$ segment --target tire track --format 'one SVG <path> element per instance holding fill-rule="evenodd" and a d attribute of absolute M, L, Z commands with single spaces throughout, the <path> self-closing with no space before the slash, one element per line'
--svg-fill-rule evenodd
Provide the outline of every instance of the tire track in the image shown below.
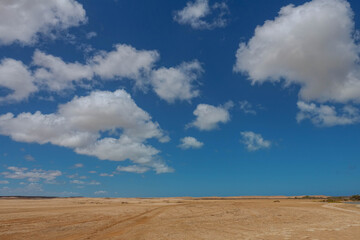
<path fill-rule="evenodd" d="M 120 236 L 130 231 L 135 227 L 141 224 L 144 224 L 170 208 L 173 208 L 182 205 L 186 204 L 175 204 L 173 205 L 168 205 L 155 208 L 144 212 L 140 214 L 116 221 L 116 219 L 114 218 L 108 222 L 108 224 L 97 229 L 91 233 L 87 235 L 84 239 L 109 239 L 118 236 Z M 124 226 L 118 226 L 120 225 L 126 225 Z"/>
<path fill-rule="evenodd" d="M 358 214 L 360 215 L 360 211 L 353 210 L 347 209 L 342 208 L 327 204 L 326 205 L 322 205 L 322 207 L 329 209 L 339 210 L 345 212 L 353 213 Z"/>

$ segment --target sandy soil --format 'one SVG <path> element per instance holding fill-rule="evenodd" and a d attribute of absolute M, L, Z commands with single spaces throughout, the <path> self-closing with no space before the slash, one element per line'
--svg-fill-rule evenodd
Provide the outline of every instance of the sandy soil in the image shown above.
<path fill-rule="evenodd" d="M 127 240 L 144 239 L 148 240 L 177 239 L 181 240 L 212 239 L 226 240 L 253 239 L 279 240 L 284 239 L 318 239 L 335 240 L 360 239 L 360 208 L 356 205 L 334 203 L 330 204 L 312 200 L 281 199 L 277 202 L 273 199 L 214 199 L 210 198 L 202 199 L 180 198 L 152 199 L 106 199 L 74 198 L 72 199 L 41 199 L 37 200 L 15 199 L 0 199 L 0 239 L 26 239 L 30 240 L 53 239 L 122 239 Z"/>

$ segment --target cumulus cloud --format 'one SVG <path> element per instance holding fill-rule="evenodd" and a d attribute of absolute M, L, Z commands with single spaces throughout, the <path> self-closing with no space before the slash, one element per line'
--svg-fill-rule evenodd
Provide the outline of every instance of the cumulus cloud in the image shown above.
<path fill-rule="evenodd" d="M 21 168 L 12 166 L 7 168 L 9 171 L 4 172 L 0 173 L 6 178 L 15 179 L 26 179 L 30 182 L 37 182 L 41 180 L 45 180 L 46 182 L 50 182 L 56 179 L 57 177 L 62 175 L 61 171 L 56 170 L 52 170 L 46 171 L 47 170 L 37 169 L 29 170 L 26 168 Z"/>
<path fill-rule="evenodd" d="M 188 101 L 195 97 L 199 96 L 199 91 L 195 87 L 194 83 L 198 78 L 204 70 L 199 62 L 196 60 L 192 62 L 185 62 L 180 65 L 176 67 L 166 68 L 160 68 L 152 72 L 151 83 L 156 94 L 161 98 L 165 100 L 170 103 L 172 103 L 176 100 L 186 100 Z"/>
<path fill-rule="evenodd" d="M 229 13 L 228 5 L 224 2 L 218 2 L 210 5 L 208 0 L 196 0 L 192 2 L 190 0 L 183 9 L 175 12 L 173 19 L 180 24 L 186 25 L 190 25 L 193 29 L 212 29 L 220 27 L 225 27 L 227 23 L 227 19 L 226 18 Z"/>
<path fill-rule="evenodd" d="M 189 101 L 199 95 L 197 80 L 204 71 L 199 61 L 184 62 L 178 66 L 167 68 L 163 67 L 159 68 L 155 68 L 155 64 L 159 58 L 159 53 L 154 50 L 138 50 L 129 45 L 123 44 L 116 44 L 114 50 L 109 52 L 99 51 L 91 57 L 87 59 L 85 63 L 73 62 L 67 62 L 60 58 L 37 50 L 33 53 L 32 71 L 20 61 L 12 59 L 3 59 L 0 65 L 0 86 L 12 91 L 4 96 L 0 96 L 0 102 L 5 101 L 20 101 L 26 99 L 33 93 L 43 90 L 58 93 L 62 93 L 66 90 L 73 89 L 77 86 L 90 88 L 99 81 L 113 81 L 125 79 L 132 80 L 136 87 L 146 92 L 147 88 L 152 88 L 159 97 L 170 103 L 177 101 Z"/>
<path fill-rule="evenodd" d="M 37 68 L 34 72 L 34 76 L 36 80 L 36 82 L 44 88 L 54 92 L 59 91 L 66 89 L 73 88 L 73 82 L 79 82 L 83 80 L 91 80 L 94 74 L 92 68 L 88 65 L 84 65 L 77 62 L 73 63 L 65 63 L 61 58 L 46 54 L 36 49 L 33 56 L 33 65 L 37 66 Z"/>
<path fill-rule="evenodd" d="M 0 44 L 9 44 L 16 42 L 27 45 L 35 42 L 40 34 L 47 35 L 54 31 L 62 30 L 82 24 L 86 22 L 86 13 L 81 4 L 74 0 L 38 0 L 34 1 L 22 0 L 6 0 L 0 2 Z"/>
<path fill-rule="evenodd" d="M 134 80 L 136 86 L 145 90 L 150 86 L 159 97 L 172 104 L 176 100 L 186 100 L 188 101 L 199 95 L 199 92 L 194 84 L 203 71 L 201 64 L 196 60 L 189 62 L 185 62 L 175 67 L 166 68 L 162 67 L 158 69 L 154 68 L 155 62 L 158 61 L 160 54 L 156 51 L 142 50 L 138 50 L 128 45 L 122 44 L 118 44 L 115 51 L 109 52 L 101 52 L 93 57 L 90 61 L 94 73 L 103 79 L 121 79 L 126 78 Z"/>
<path fill-rule="evenodd" d="M 51 91 L 58 92 L 66 89 L 70 89 L 74 87 L 74 83 L 78 85 L 90 80 L 97 76 L 104 80 L 111 79 L 113 80 L 126 78 L 134 80 L 136 85 L 136 86 L 144 88 L 149 82 L 149 76 L 154 64 L 159 59 L 159 53 L 156 51 L 138 50 L 126 44 L 115 44 L 115 50 L 107 52 L 105 51 L 100 51 L 93 56 L 84 64 L 76 62 L 72 63 L 68 63 L 60 58 L 36 50 L 33 57 L 33 65 L 37 66 L 37 68 L 34 72 L 34 76 L 39 85 Z"/>
<path fill-rule="evenodd" d="M 122 135 L 119 139 L 115 138 L 106 138 L 99 140 L 94 144 L 90 146 L 77 149 L 76 152 L 82 154 L 86 155 L 95 156 L 102 160 L 123 161 L 129 159 L 133 161 L 138 163 L 145 164 L 152 162 L 153 160 L 152 156 L 158 155 L 159 151 L 151 146 L 147 145 L 128 136 Z"/>
<path fill-rule="evenodd" d="M 33 59 L 33 64 L 38 66 L 34 75 L 38 82 L 52 91 L 60 91 L 64 89 L 72 88 L 77 83 L 82 83 L 86 80 L 92 80 L 95 75 L 104 80 L 112 80 L 128 78 L 134 81 L 136 86 L 145 90 L 149 86 L 153 87 L 158 96 L 169 102 L 172 102 L 177 99 L 182 100 L 188 100 L 194 97 L 197 97 L 199 93 L 192 84 L 199 76 L 203 71 L 201 64 L 197 61 L 185 62 L 176 67 L 154 69 L 154 63 L 159 60 L 159 55 L 158 51 L 138 50 L 126 44 L 117 44 L 114 50 L 109 52 L 101 51 L 88 60 L 86 64 L 74 63 L 67 63 L 59 58 L 39 51 L 35 51 Z"/>
<path fill-rule="evenodd" d="M 187 125 L 187 127 L 195 127 L 201 130 L 209 131 L 218 128 L 218 123 L 227 123 L 230 119 L 229 109 L 233 107 L 233 103 L 230 101 L 223 105 L 218 106 L 218 107 L 206 104 L 199 104 L 196 108 L 193 113 L 196 117 L 194 121 Z"/>
<path fill-rule="evenodd" d="M 314 0 L 299 6 L 289 5 L 282 8 L 275 19 L 266 21 L 263 25 L 256 28 L 254 35 L 247 43 L 241 43 L 236 55 L 237 60 L 233 71 L 246 73 L 252 83 L 262 83 L 266 81 L 277 82 L 284 80 L 286 86 L 293 84 L 300 85 L 299 97 L 303 101 L 314 101 L 323 102 L 330 101 L 344 103 L 351 101 L 360 101 L 360 90 L 359 45 L 356 44 L 353 13 L 348 2 L 344 0 Z"/>
<path fill-rule="evenodd" d="M 15 117 L 11 112 L 0 116 L 0 134 L 10 136 L 13 140 L 21 142 L 34 142 L 42 144 L 49 143 L 60 146 L 72 148 L 76 153 L 94 156 L 102 160 L 121 161 L 128 159 L 136 163 L 144 165 L 154 169 L 158 173 L 171 169 L 164 163 L 158 159 L 157 155 L 160 151 L 151 146 L 146 144 L 146 139 L 156 138 L 161 142 L 169 141 L 169 137 L 165 135 L 158 123 L 152 121 L 151 116 L 146 112 L 137 106 L 129 94 L 123 90 L 118 90 L 114 92 L 102 91 L 96 91 L 87 96 L 81 97 L 76 97 L 71 101 L 58 107 L 57 113 L 43 114 L 38 111 L 34 113 L 22 113 Z"/>
<path fill-rule="evenodd" d="M 0 184 L 9 184 L 9 181 L 4 180 L 0 180 Z"/>
<path fill-rule="evenodd" d="M 271 142 L 267 140 L 264 139 L 261 135 L 262 134 L 257 134 L 251 131 L 245 131 L 240 133 L 242 137 L 241 142 L 245 145 L 249 152 L 250 151 L 256 151 L 261 149 L 268 148 L 271 146 Z"/>
<path fill-rule="evenodd" d="M 353 107 L 354 106 L 347 105 L 342 108 L 339 113 L 334 106 L 327 105 L 323 104 L 319 105 L 319 106 L 314 103 L 308 103 L 300 101 L 297 104 L 299 111 L 297 115 L 297 121 L 300 122 L 308 118 L 313 124 L 318 126 L 329 127 L 337 125 L 348 125 L 358 123 L 360 122 L 360 113 L 358 109 Z"/>
<path fill-rule="evenodd" d="M 9 90 L 10 92 L 4 96 L 0 96 L 0 103 L 5 102 L 9 102 L 20 101 L 28 98 L 32 94 L 38 90 L 37 86 L 34 83 L 34 79 L 31 72 L 29 70 L 21 61 L 17 61 L 13 59 L 5 58 L 0 63 L 0 88 L 4 88 Z"/>
<path fill-rule="evenodd" d="M 109 52 L 101 52 L 94 56 L 92 60 L 91 60 L 93 67 L 95 73 L 105 79 L 120 78 L 128 78 L 136 80 L 136 85 L 142 86 L 144 81 L 143 76 L 147 75 L 151 70 L 154 64 L 159 58 L 159 52 L 152 50 L 153 51 L 145 50 L 138 50 L 128 45 L 124 44 L 118 44 L 115 46 L 116 50 Z"/>
<path fill-rule="evenodd" d="M 195 148 L 200 148 L 205 144 L 201 142 L 196 139 L 196 138 L 188 136 L 189 137 L 185 137 L 181 139 L 180 140 L 181 144 L 179 145 L 178 146 L 183 149 L 188 149 L 192 148 L 197 149 Z"/>
<path fill-rule="evenodd" d="M 129 166 L 118 166 L 116 170 L 120 172 L 139 173 L 143 173 L 149 170 L 149 168 L 147 167 L 136 165 L 131 165 Z"/>

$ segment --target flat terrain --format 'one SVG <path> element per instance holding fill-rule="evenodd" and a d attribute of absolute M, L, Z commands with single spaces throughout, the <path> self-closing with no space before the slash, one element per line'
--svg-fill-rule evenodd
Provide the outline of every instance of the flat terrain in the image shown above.
<path fill-rule="evenodd" d="M 54 199 L 0 199 L 0 239 L 25 239 L 29 240 L 54 239 L 122 239 L 127 240 L 144 239 L 148 240 L 177 239 L 181 240 L 212 239 L 226 240 L 267 239 L 271 240 L 292 239 L 318 239 L 335 240 L 360 239 L 360 208 L 356 205 L 336 203 L 324 203 L 317 200 L 282 199 L 277 202 L 273 199 L 204 198 L 203 199 L 185 198 L 131 199 L 75 198 L 56 198 Z"/>

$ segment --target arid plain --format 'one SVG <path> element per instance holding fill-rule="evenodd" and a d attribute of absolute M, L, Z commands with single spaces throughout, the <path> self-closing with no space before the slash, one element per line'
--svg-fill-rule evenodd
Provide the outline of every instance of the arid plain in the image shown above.
<path fill-rule="evenodd" d="M 129 240 L 142 239 L 146 240 L 179 239 L 216 239 L 220 240 L 259 239 L 279 240 L 284 239 L 318 239 L 335 240 L 360 239 L 360 208 L 356 205 L 337 203 L 325 203 L 318 200 L 290 199 L 281 198 L 277 200 L 273 199 L 217 198 L 175 198 L 131 199 L 75 198 L 56 198 L 52 199 L 0 199 L 0 239 L 26 239 L 30 240 L 53 239 L 120 239 Z"/>

